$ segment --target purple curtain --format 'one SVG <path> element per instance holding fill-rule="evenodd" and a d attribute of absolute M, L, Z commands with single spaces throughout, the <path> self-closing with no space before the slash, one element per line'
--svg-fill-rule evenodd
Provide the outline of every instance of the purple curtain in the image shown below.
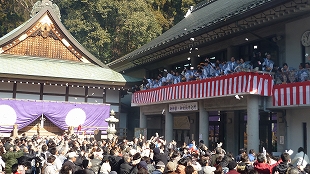
<path fill-rule="evenodd" d="M 89 131 L 98 128 L 101 130 L 105 130 L 109 124 L 105 122 L 105 119 L 109 117 L 110 105 L 98 104 L 91 104 L 83 103 L 85 104 L 77 103 L 73 103 L 41 101 L 34 101 L 14 100 L 0 99 L 0 107 L 2 106 L 9 107 L 13 108 L 16 113 L 17 118 L 15 124 L 17 124 L 19 130 L 27 126 L 34 121 L 43 115 L 59 128 L 65 130 L 69 127 L 66 123 L 66 117 L 69 111 L 76 108 L 82 109 L 86 115 L 85 123 L 81 124 L 83 130 Z M 0 125 L 0 132 L 10 132 L 13 130 L 13 126 L 6 126 Z M 3 116 L 0 119 L 4 119 L 8 116 L 2 113 L 0 113 L 0 117 Z"/>

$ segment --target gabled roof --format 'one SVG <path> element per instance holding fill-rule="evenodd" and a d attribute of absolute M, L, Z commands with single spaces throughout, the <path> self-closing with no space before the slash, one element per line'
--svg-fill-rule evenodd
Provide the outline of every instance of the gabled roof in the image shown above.
<path fill-rule="evenodd" d="M 101 85 L 108 85 L 112 86 L 119 85 L 124 85 L 128 82 L 134 82 L 141 81 L 141 79 L 135 78 L 130 77 L 116 72 L 109 68 L 103 68 L 99 66 L 93 64 L 80 62 L 76 61 L 64 60 L 45 58 L 24 56 L 4 54 L 0 54 L 0 76 L 10 78 L 30 79 L 44 81 L 74 82 L 79 83 L 85 83 Z"/>
<path fill-rule="evenodd" d="M 105 68 L 109 68 L 99 60 L 80 44 L 70 33 L 65 27 L 62 23 L 57 15 L 53 10 L 54 6 L 52 6 L 47 3 L 45 3 L 44 7 L 35 15 L 30 19 L 1 38 L 0 39 L 0 53 L 6 53 L 6 50 L 10 54 L 9 50 L 15 47 L 21 43 L 26 39 L 31 36 L 36 32 L 42 35 L 45 29 L 39 28 L 45 25 L 42 21 L 44 21 L 47 23 L 51 23 L 51 27 L 48 34 L 51 35 L 60 42 L 62 42 L 64 48 L 65 48 L 70 52 L 77 57 L 77 60 L 88 62 L 98 65 Z M 29 54 L 23 53 L 24 56 Z M 35 55 L 28 55 L 31 56 L 37 56 Z"/>
<path fill-rule="evenodd" d="M 227 25 L 233 24 L 240 19 L 244 19 L 250 16 L 284 3 L 288 2 L 290 0 L 212 0 L 214 1 L 198 4 L 192 11 L 192 13 L 170 29 L 155 39 L 130 53 L 106 65 L 117 71 L 121 71 L 132 68 L 136 66 L 151 62 L 165 54 L 170 55 L 170 54 L 183 51 L 181 47 L 185 45 L 196 44 L 194 45 L 205 44 L 209 39 L 208 32 L 213 31 L 223 26 L 232 27 Z M 190 41 L 191 38 L 196 38 L 195 43 Z M 220 35 L 227 35 L 224 30 Z M 141 62 L 137 60 L 141 58 Z M 214 34 L 218 36 L 218 33 Z M 208 36 L 201 36 L 206 35 Z"/>

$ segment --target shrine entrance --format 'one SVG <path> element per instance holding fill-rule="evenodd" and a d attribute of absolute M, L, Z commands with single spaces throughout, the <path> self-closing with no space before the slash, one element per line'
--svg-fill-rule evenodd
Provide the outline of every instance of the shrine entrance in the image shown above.
<path fill-rule="evenodd" d="M 27 137 L 28 136 L 31 137 L 34 135 L 47 136 L 51 137 L 59 135 L 63 135 L 64 131 L 55 125 L 48 119 L 44 116 L 41 116 L 33 122 L 27 126 L 20 130 L 18 130 L 18 133 L 19 135 L 25 133 Z"/>

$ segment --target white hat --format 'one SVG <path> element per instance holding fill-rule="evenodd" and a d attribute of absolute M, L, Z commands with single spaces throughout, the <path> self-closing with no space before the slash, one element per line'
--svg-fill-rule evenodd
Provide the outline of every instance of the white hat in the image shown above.
<path fill-rule="evenodd" d="M 75 153 L 77 152 L 70 152 L 67 154 L 68 158 L 78 157 L 79 156 Z"/>

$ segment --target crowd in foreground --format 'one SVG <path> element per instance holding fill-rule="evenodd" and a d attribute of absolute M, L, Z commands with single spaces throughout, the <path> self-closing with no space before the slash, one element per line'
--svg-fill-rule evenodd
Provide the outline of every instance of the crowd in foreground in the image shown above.
<path fill-rule="evenodd" d="M 144 78 L 140 86 L 135 86 L 133 90 L 136 91 L 143 90 L 165 86 L 182 82 L 194 81 L 233 73 L 245 71 L 246 72 L 264 72 L 272 74 L 274 78 L 275 84 L 289 83 L 306 81 L 309 80 L 310 70 L 310 63 L 301 63 L 297 69 L 290 67 L 286 62 L 281 66 L 277 66 L 272 59 L 270 54 L 266 53 L 263 57 L 260 52 L 254 52 L 251 61 L 246 61 L 242 58 L 237 59 L 231 56 L 230 61 L 225 61 L 215 60 L 213 64 L 208 57 L 204 62 L 199 64 L 196 68 L 187 66 L 180 72 L 177 70 L 171 70 L 169 71 L 165 69 L 161 72 L 155 77 L 148 78 Z"/>
<path fill-rule="evenodd" d="M 193 141 L 178 147 L 176 141 L 167 142 L 156 134 L 151 139 L 147 140 L 142 136 L 131 141 L 125 140 L 118 142 L 117 138 L 107 141 L 102 140 L 97 141 L 92 137 L 88 136 L 84 137 L 70 136 L 66 135 L 52 138 L 35 136 L 30 138 L 24 136 L 14 139 L 9 139 L 5 142 L 0 142 L 0 173 L 12 174 L 117 174 L 160 174 L 164 173 L 197 174 L 280 174 L 306 174 L 310 172 L 309 157 L 304 153 L 304 149 L 301 146 L 294 158 L 291 158 L 292 151 L 283 152 L 280 158 L 274 158 L 264 150 L 262 153 L 255 153 L 252 149 L 247 153 L 245 149 L 240 149 L 240 153 L 236 157 L 231 153 L 224 150 L 221 143 L 214 149 L 209 149 L 202 140 L 197 144 Z"/>

